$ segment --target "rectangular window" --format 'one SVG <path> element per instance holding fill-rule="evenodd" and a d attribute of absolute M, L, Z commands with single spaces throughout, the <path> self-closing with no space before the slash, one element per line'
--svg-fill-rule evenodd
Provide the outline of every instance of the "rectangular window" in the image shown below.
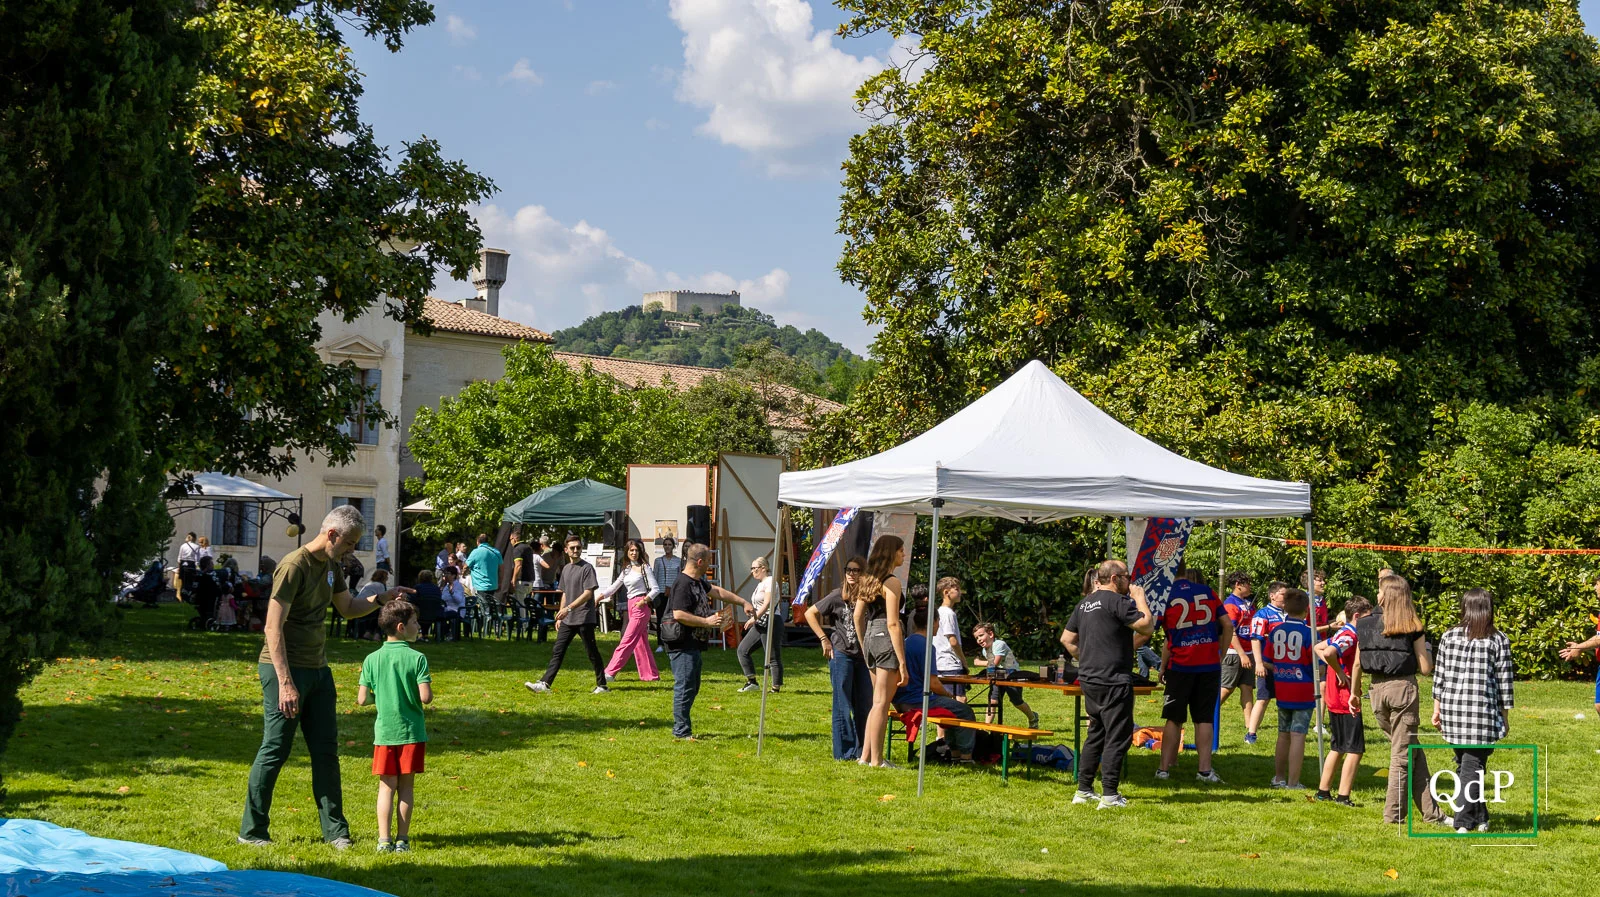
<path fill-rule="evenodd" d="M 351 416 L 341 428 L 341 432 L 352 437 L 357 444 L 377 445 L 381 425 L 367 420 L 366 410 L 369 405 L 378 405 L 380 401 L 382 374 L 380 369 L 362 369 L 359 373 L 359 380 L 365 392 L 364 396 L 358 403 Z"/>
<path fill-rule="evenodd" d="M 258 543 L 259 524 L 258 517 L 259 507 L 255 502 L 231 501 L 216 501 L 212 503 L 212 527 L 211 540 L 212 544 L 253 547 Z"/>
<path fill-rule="evenodd" d="M 365 529 L 362 538 L 357 547 L 358 552 L 374 551 L 375 539 L 374 535 L 376 523 L 376 499 L 371 497 L 333 497 L 331 501 L 331 508 L 335 508 L 345 505 L 352 505 L 360 509 L 365 523 Z"/>

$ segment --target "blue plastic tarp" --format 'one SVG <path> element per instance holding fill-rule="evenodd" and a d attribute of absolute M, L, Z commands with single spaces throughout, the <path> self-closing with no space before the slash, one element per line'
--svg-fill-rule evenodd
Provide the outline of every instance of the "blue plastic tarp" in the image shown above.
<path fill-rule="evenodd" d="M 26 871 L 54 873 L 96 874 L 142 872 L 167 874 L 220 872 L 227 870 L 224 864 L 196 854 L 138 843 L 94 837 L 83 832 L 36 820 L 8 819 L 0 821 L 0 873 L 8 874 Z"/>
<path fill-rule="evenodd" d="M 355 885 L 293 873 L 254 871 L 229 871 L 224 864 L 199 855 L 138 843 L 101 838 L 36 820 L 0 819 L 0 897 L 83 897 L 86 893 L 117 897 L 388 897 L 383 893 Z"/>
<path fill-rule="evenodd" d="M 213 873 L 193 873 L 166 876 L 148 873 L 130 873 L 117 875 L 65 873 L 43 873 L 8 875 L 2 877 L 4 890 L 0 892 L 0 897 L 85 897 L 91 893 L 108 897 L 389 897 L 381 892 L 353 885 L 295 873 L 256 871 L 224 871 Z"/>

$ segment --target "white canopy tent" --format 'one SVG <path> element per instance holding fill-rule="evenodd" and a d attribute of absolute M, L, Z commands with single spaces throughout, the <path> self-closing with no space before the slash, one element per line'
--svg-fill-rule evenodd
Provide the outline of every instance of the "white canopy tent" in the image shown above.
<path fill-rule="evenodd" d="M 1045 522 L 1085 516 L 1232 518 L 1306 517 L 1307 569 L 1311 569 L 1310 485 L 1253 478 L 1213 468 L 1170 452 L 1125 427 L 1072 389 L 1037 359 L 985 395 L 920 436 L 878 455 L 835 467 L 781 474 L 779 506 L 834 508 L 845 507 L 913 512 L 932 516 L 929 583 L 938 580 L 938 532 L 940 517 L 993 516 L 1021 522 Z M 923 687 L 925 720 L 933 666 L 932 638 L 927 640 Z M 923 762 L 919 759 L 918 794 L 923 792 Z M 764 702 L 757 742 L 764 732 Z M 925 747 L 928 727 L 922 726 Z"/>
<path fill-rule="evenodd" d="M 295 496 L 242 477 L 216 472 L 197 472 L 192 475 L 192 486 L 186 487 L 186 494 L 182 497 L 168 500 L 169 514 L 175 516 L 190 510 L 215 508 L 217 502 L 238 502 L 256 505 L 255 526 L 264 526 L 267 516 L 280 516 L 297 530 L 292 534 L 298 539 L 305 531 L 301 517 L 303 510 L 303 496 Z M 257 555 L 256 569 L 260 571 L 263 539 L 258 535 L 256 539 Z"/>

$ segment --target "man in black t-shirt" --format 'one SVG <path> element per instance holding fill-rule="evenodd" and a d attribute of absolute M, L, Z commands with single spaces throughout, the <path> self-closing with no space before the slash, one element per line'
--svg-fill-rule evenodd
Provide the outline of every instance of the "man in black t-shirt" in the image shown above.
<path fill-rule="evenodd" d="M 1108 559 L 1095 570 L 1096 591 L 1082 598 L 1066 624 L 1060 642 L 1078 662 L 1078 680 L 1091 726 L 1078 761 L 1078 790 L 1072 803 L 1081 804 L 1094 800 L 1093 781 L 1098 768 L 1104 790 L 1097 809 L 1127 807 L 1127 801 L 1118 791 L 1122 763 L 1133 736 L 1133 634 L 1151 635 L 1155 623 L 1142 588 L 1131 584 L 1125 563 Z"/>
<path fill-rule="evenodd" d="M 681 573 L 671 588 L 663 615 L 660 634 L 674 678 L 673 697 L 673 736 L 678 739 L 692 739 L 693 733 L 690 715 L 700 685 L 703 649 L 715 635 L 732 621 L 731 607 L 713 611 L 713 601 L 743 606 L 748 615 L 754 615 L 754 606 L 738 595 L 704 580 L 704 569 L 710 550 L 706 545 L 694 544 L 689 547 Z"/>

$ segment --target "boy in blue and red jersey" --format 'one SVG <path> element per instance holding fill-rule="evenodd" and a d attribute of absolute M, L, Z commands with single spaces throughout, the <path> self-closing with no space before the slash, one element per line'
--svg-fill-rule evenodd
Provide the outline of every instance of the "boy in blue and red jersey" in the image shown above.
<path fill-rule="evenodd" d="M 1286 583 L 1274 580 L 1267 587 L 1268 603 L 1253 614 L 1249 633 L 1248 644 L 1241 643 L 1251 651 L 1257 672 L 1257 683 L 1255 701 L 1246 720 L 1247 734 L 1244 741 L 1248 744 L 1255 744 L 1258 731 L 1265 717 L 1267 705 L 1273 698 L 1272 668 L 1266 663 L 1262 642 L 1268 624 L 1282 620 L 1283 597 L 1288 587 Z"/>
<path fill-rule="evenodd" d="M 1194 723 L 1198 761 L 1197 780 L 1221 785 L 1222 781 L 1212 767 L 1213 722 L 1219 696 L 1221 676 L 1221 650 L 1233 641 L 1233 625 L 1220 600 L 1195 571 L 1186 569 L 1151 610 L 1166 634 L 1162 658 L 1162 680 L 1165 686 L 1164 717 L 1161 764 L 1155 776 L 1166 780 L 1182 741 L 1182 727 L 1186 718 Z"/>
<path fill-rule="evenodd" d="M 1300 589 L 1288 589 L 1283 594 L 1283 613 L 1260 627 L 1262 634 L 1261 645 L 1272 673 L 1274 697 L 1278 704 L 1279 730 L 1275 756 L 1275 776 L 1271 785 L 1276 788 L 1303 789 L 1300 779 L 1306 737 L 1316 703 L 1316 688 L 1313 676 L 1312 648 L 1315 637 L 1307 618 L 1310 607 L 1310 597 Z"/>
<path fill-rule="evenodd" d="M 1371 603 L 1362 596 L 1354 596 L 1345 603 L 1346 621 L 1328 640 L 1317 645 L 1316 652 L 1326 671 L 1324 690 L 1331 732 L 1331 744 L 1322 770 L 1316 800 L 1331 801 L 1347 806 L 1355 806 L 1349 797 L 1365 746 L 1364 733 L 1360 712 L 1361 691 L 1359 677 L 1353 668 L 1357 649 L 1355 621 L 1371 613 Z M 1331 792 L 1335 773 L 1340 771 L 1342 756 L 1342 771 L 1337 798 Z"/>
<path fill-rule="evenodd" d="M 1233 626 L 1233 639 L 1227 643 L 1221 663 L 1221 675 L 1219 703 L 1224 705 L 1235 690 L 1239 691 L 1241 708 L 1247 735 L 1246 743 L 1254 743 L 1254 737 L 1249 725 L 1254 697 L 1256 674 L 1249 645 L 1251 622 L 1255 612 L 1253 593 L 1253 581 L 1249 573 L 1232 572 L 1226 579 L 1230 592 L 1223 600 L 1223 608 Z"/>

